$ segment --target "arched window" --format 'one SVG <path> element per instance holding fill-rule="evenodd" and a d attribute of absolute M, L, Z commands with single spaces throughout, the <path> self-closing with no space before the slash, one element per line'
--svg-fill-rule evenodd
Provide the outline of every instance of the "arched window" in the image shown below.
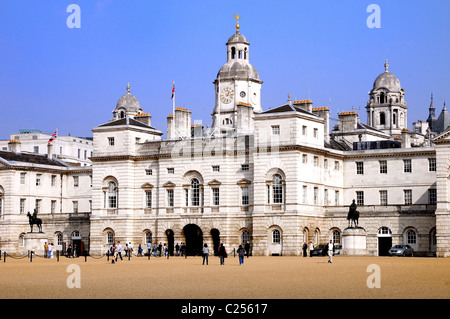
<path fill-rule="evenodd" d="M 200 190 L 199 183 L 198 179 L 195 178 L 191 180 L 191 205 L 194 206 L 199 206 L 200 204 Z"/>
<path fill-rule="evenodd" d="M 152 243 L 152 233 L 149 231 L 150 232 L 146 232 L 145 237 L 146 244 L 147 243 Z"/>
<path fill-rule="evenodd" d="M 387 227 L 381 227 L 378 232 L 379 235 L 389 236 L 393 234 L 392 233 L 391 230 Z"/>
<path fill-rule="evenodd" d="M 56 236 L 56 239 L 57 245 L 62 245 L 63 243 L 63 235 L 60 233 L 59 232 Z"/>
<path fill-rule="evenodd" d="M 125 117 L 125 112 L 123 111 L 120 112 L 120 117 L 121 119 Z"/>
<path fill-rule="evenodd" d="M 112 208 L 110 209 L 117 208 L 117 186 L 115 182 L 114 181 L 110 181 L 108 185 L 107 200 L 107 208 Z"/>
<path fill-rule="evenodd" d="M 250 239 L 249 232 L 245 230 L 245 231 L 242 232 L 241 237 L 242 243 L 246 244 Z"/>
<path fill-rule="evenodd" d="M 340 244 L 341 240 L 341 235 L 339 231 L 340 230 L 334 230 L 332 233 L 332 240 L 334 244 Z"/>
<path fill-rule="evenodd" d="M 232 47 L 231 50 L 231 58 L 234 59 L 236 58 L 236 51 L 235 47 Z"/>
<path fill-rule="evenodd" d="M 272 233 L 272 243 L 275 244 L 280 244 L 281 242 L 281 234 L 279 230 L 277 229 L 275 229 Z"/>
<path fill-rule="evenodd" d="M 109 245 L 115 244 L 114 243 L 114 233 L 112 231 L 108 231 L 106 235 L 107 243 Z"/>
<path fill-rule="evenodd" d="M 277 174 L 276 173 L 273 177 L 272 189 L 273 197 L 273 203 L 278 204 L 284 203 L 283 202 L 283 190 L 282 179 L 281 175 Z"/>
<path fill-rule="evenodd" d="M 411 245 L 415 245 L 417 242 L 417 236 L 415 231 L 411 229 L 407 231 L 406 236 L 406 244 Z"/>
<path fill-rule="evenodd" d="M 384 92 L 381 92 L 380 95 L 380 103 L 385 103 L 385 96 Z"/>
<path fill-rule="evenodd" d="M 247 47 L 245 47 L 244 50 L 244 59 L 247 59 Z"/>

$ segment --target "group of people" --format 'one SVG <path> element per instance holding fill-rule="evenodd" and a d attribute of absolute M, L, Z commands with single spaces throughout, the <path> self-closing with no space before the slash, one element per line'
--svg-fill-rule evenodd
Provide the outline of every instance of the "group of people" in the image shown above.
<path fill-rule="evenodd" d="M 249 257 L 250 245 L 248 241 L 245 245 L 245 249 L 242 245 L 239 245 L 239 247 L 236 252 L 237 252 L 239 259 L 239 264 L 240 266 L 244 264 L 244 258 L 245 256 Z M 226 257 L 227 259 L 228 254 L 225 247 L 223 243 L 221 243 L 217 251 L 217 255 L 219 256 L 220 260 L 220 265 L 224 265 L 225 259 Z M 203 266 L 206 262 L 207 266 L 208 264 L 209 249 L 208 247 L 206 243 L 205 243 L 203 247 L 202 255 L 203 257 Z"/>
<path fill-rule="evenodd" d="M 313 252 L 315 248 L 311 240 L 308 246 L 305 241 L 302 248 L 303 252 L 303 257 L 307 257 L 308 254 L 307 253 L 308 248 L 309 248 L 309 256 L 311 257 L 313 256 Z M 328 257 L 329 257 L 328 262 L 328 263 L 332 263 L 332 259 L 334 252 L 334 245 L 331 239 L 327 245 L 326 245 Z"/>
<path fill-rule="evenodd" d="M 44 247 L 44 258 L 53 258 L 54 248 L 54 247 L 53 243 L 47 244 L 47 242 L 45 242 Z"/>

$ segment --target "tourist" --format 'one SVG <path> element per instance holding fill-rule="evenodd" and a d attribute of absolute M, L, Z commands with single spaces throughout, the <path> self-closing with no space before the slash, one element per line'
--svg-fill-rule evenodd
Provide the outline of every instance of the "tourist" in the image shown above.
<path fill-rule="evenodd" d="M 149 257 L 151 253 L 151 242 L 147 242 L 147 248 Z"/>
<path fill-rule="evenodd" d="M 162 255 L 162 244 L 160 241 L 160 244 L 158 246 L 158 256 L 161 257 Z"/>
<path fill-rule="evenodd" d="M 220 265 L 224 265 L 224 260 L 226 257 L 227 253 L 224 245 L 222 244 L 224 243 L 221 243 L 219 248 L 218 249 L 218 254 L 220 258 Z"/>
<path fill-rule="evenodd" d="M 114 242 L 110 249 L 110 254 L 111 252 L 112 259 L 111 263 L 114 264 L 115 262 L 115 257 L 116 247 Z"/>
<path fill-rule="evenodd" d="M 72 246 L 70 243 L 67 250 L 67 255 L 66 255 L 69 259 L 72 255 Z"/>
<path fill-rule="evenodd" d="M 138 251 L 137 256 L 142 256 L 142 252 L 143 250 L 141 246 L 141 244 L 139 244 L 138 247 Z"/>
<path fill-rule="evenodd" d="M 51 243 L 48 248 L 48 258 L 53 258 L 53 247 L 54 249 L 53 243 Z"/>
<path fill-rule="evenodd" d="M 307 257 L 307 249 L 308 247 L 306 242 L 305 241 L 302 247 L 303 253 L 303 257 Z"/>
<path fill-rule="evenodd" d="M 328 254 L 329 258 L 328 263 L 332 263 L 332 258 L 334 251 L 334 246 L 332 242 L 332 241 L 331 239 L 328 245 Z"/>
<path fill-rule="evenodd" d="M 124 257 L 127 257 L 128 255 L 128 245 L 126 242 L 126 245 L 124 249 L 125 253 Z"/>
<path fill-rule="evenodd" d="M 243 245 L 239 245 L 239 247 L 237 251 L 239 258 L 239 265 L 243 265 L 244 261 L 244 257 L 246 253 L 246 250 L 241 246 Z"/>
<path fill-rule="evenodd" d="M 163 256 L 166 257 L 167 257 L 168 253 L 168 246 L 167 248 L 166 243 L 164 243 L 163 248 Z"/>
<path fill-rule="evenodd" d="M 116 246 L 116 255 L 115 260 L 117 263 L 118 257 L 120 257 L 120 258 L 123 263 L 122 252 L 122 247 L 120 243 L 120 242 L 119 240 Z"/>
<path fill-rule="evenodd" d="M 311 240 L 309 246 L 310 257 L 312 257 L 313 249 L 314 251 L 314 246 Z"/>
<path fill-rule="evenodd" d="M 156 241 L 153 245 L 153 254 L 155 258 L 157 255 L 157 244 Z"/>
<path fill-rule="evenodd" d="M 45 242 L 44 247 L 44 258 L 47 258 L 48 256 L 48 246 L 47 242 Z"/>
<path fill-rule="evenodd" d="M 179 254 L 179 252 L 180 246 L 178 244 L 178 242 L 175 247 L 176 251 L 176 256 L 180 255 Z"/>
<path fill-rule="evenodd" d="M 250 244 L 248 240 L 245 245 L 245 249 L 247 258 L 249 257 L 250 248 Z"/>
<path fill-rule="evenodd" d="M 128 252 L 130 257 L 132 257 L 133 247 L 131 243 L 132 242 L 129 242 L 128 247 Z"/>
<path fill-rule="evenodd" d="M 208 261 L 209 249 L 206 243 L 205 243 L 202 250 L 203 256 L 203 266 L 205 263 L 205 259 L 206 261 L 206 265 L 208 265 Z"/>
<path fill-rule="evenodd" d="M 73 256 L 74 258 L 78 257 L 77 252 L 78 254 L 77 250 L 77 246 L 78 245 L 74 244 L 73 251 Z"/>

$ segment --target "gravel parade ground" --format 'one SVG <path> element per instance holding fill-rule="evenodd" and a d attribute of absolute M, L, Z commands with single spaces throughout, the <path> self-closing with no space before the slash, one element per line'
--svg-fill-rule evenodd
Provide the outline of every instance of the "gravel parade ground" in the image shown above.
<path fill-rule="evenodd" d="M 98 259 L 81 257 L 76 259 L 61 257 L 59 262 L 55 259 L 33 258 L 32 262 L 28 259 L 15 259 L 8 257 L 6 262 L 0 262 L 0 298 L 5 299 L 193 299 L 389 299 L 448 299 L 450 295 L 450 258 L 366 257 L 334 256 L 332 264 L 328 263 L 328 257 L 255 257 L 245 258 L 244 265 L 240 267 L 238 258 L 231 255 L 225 261 L 225 265 L 220 265 L 218 257 L 209 256 L 209 266 L 202 265 L 202 257 L 180 257 L 160 258 L 134 257 L 112 264 L 104 258 Z"/>

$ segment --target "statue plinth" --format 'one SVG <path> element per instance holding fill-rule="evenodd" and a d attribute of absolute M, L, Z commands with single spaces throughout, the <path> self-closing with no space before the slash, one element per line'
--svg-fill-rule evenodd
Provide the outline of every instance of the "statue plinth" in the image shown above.
<path fill-rule="evenodd" d="M 349 227 L 343 230 L 342 237 L 342 255 L 367 255 L 366 237 L 367 235 L 365 231 L 362 227 Z"/>
<path fill-rule="evenodd" d="M 33 251 L 37 255 L 44 255 L 44 245 L 47 241 L 48 244 L 48 237 L 45 233 L 39 232 L 29 232 L 24 235 L 23 239 L 24 247 L 23 245 L 24 254 L 25 254 L 29 251 Z"/>

